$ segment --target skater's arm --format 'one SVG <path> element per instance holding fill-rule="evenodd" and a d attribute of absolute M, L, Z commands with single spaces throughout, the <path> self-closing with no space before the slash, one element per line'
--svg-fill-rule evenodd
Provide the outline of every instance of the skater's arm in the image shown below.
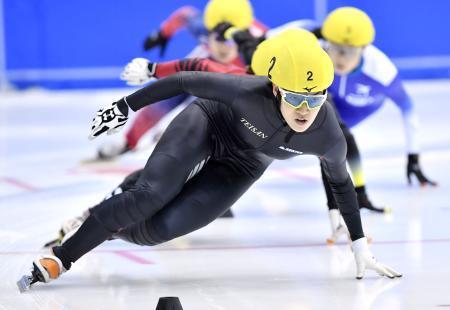
<path fill-rule="evenodd" d="M 159 63 L 155 64 L 156 67 L 154 76 L 157 78 L 161 78 L 169 76 L 177 72 L 186 71 L 194 71 L 213 72 L 233 74 L 238 75 L 242 75 L 246 74 L 244 69 L 234 65 L 230 64 L 225 65 L 210 59 L 202 58 L 192 58 L 188 59 L 178 60 L 172 61 Z"/>
<path fill-rule="evenodd" d="M 418 132 L 419 122 L 414 107 L 410 98 L 406 92 L 398 76 L 393 81 L 386 89 L 387 94 L 401 110 L 407 146 L 407 180 L 410 185 L 412 181 L 411 177 L 415 174 L 421 186 L 430 185 L 435 186 L 437 183 L 427 178 L 424 174 L 421 167 L 419 159 L 420 146 L 418 140 Z"/>
<path fill-rule="evenodd" d="M 191 6 L 183 6 L 170 15 L 171 16 L 161 24 L 159 30 L 153 32 L 144 40 L 144 50 L 149 50 L 155 47 L 160 47 L 160 57 L 164 56 L 166 48 L 168 42 L 174 34 L 185 27 L 199 40 L 207 34 L 207 32 L 202 21 L 202 16 L 198 10 Z"/>
<path fill-rule="evenodd" d="M 164 99 L 170 98 L 183 93 L 187 93 L 197 97 L 218 101 L 227 104 L 231 104 L 239 91 L 240 87 L 241 77 L 218 73 L 200 72 L 180 72 L 157 81 L 118 101 L 118 105 L 123 107 L 126 103 L 134 112 L 143 107 Z"/>
<path fill-rule="evenodd" d="M 161 33 L 167 38 L 172 37 L 175 33 L 184 28 L 190 26 L 192 20 L 197 18 L 201 18 L 200 11 L 194 7 L 190 6 L 183 6 L 175 11 L 161 24 L 160 29 Z"/>
<path fill-rule="evenodd" d="M 405 133 L 407 148 L 407 153 L 412 154 L 418 153 L 420 149 L 418 139 L 418 118 L 416 113 L 412 102 L 405 90 L 403 84 L 398 76 L 397 76 L 390 85 L 386 87 L 386 92 L 387 96 L 391 99 L 400 110 L 402 114 L 403 124 Z"/>
<path fill-rule="evenodd" d="M 353 184 L 346 167 L 346 143 L 343 134 L 334 145 L 325 155 L 320 157 L 327 180 L 328 179 L 335 199 L 342 216 L 349 230 L 352 241 L 364 237 L 356 193 Z"/>

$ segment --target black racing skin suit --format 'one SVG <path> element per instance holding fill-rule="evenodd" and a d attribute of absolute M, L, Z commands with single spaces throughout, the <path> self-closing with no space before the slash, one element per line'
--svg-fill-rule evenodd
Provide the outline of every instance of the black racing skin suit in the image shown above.
<path fill-rule="evenodd" d="M 254 37 L 249 31 L 244 30 L 233 33 L 233 39 L 238 46 L 239 51 L 247 65 L 250 65 L 254 53 L 258 45 L 266 39 L 265 36 L 259 37 Z M 361 155 L 356 141 L 354 136 L 347 125 L 341 119 L 338 112 L 333 103 L 332 99 L 329 95 L 329 101 L 332 105 L 338 118 L 339 123 L 347 142 L 347 160 L 350 166 L 350 169 L 360 169 L 361 165 Z M 384 212 L 383 208 L 374 207 L 368 198 L 364 184 L 355 188 L 357 193 L 357 197 L 360 208 L 367 208 L 370 210 L 378 212 Z M 327 204 L 329 209 L 338 209 L 337 203 L 334 198 L 330 185 L 321 164 L 322 179 L 327 198 Z M 321 30 L 321 26 L 310 31 L 319 39 L 324 39 Z"/>
<path fill-rule="evenodd" d="M 107 239 L 113 236 L 141 245 L 155 245 L 189 233 L 210 223 L 236 202 L 264 172 L 274 159 L 283 160 L 302 154 L 311 154 L 319 157 L 333 194 L 353 240 L 364 237 L 355 190 L 346 168 L 346 142 L 333 109 L 327 102 L 323 105 L 312 125 L 304 133 L 297 133 L 290 129 L 280 112 L 280 100 L 273 95 L 272 84 L 266 77 L 246 76 L 235 76 L 218 73 L 192 72 L 181 72 L 156 82 L 118 101 L 119 108 L 126 112 L 129 106 L 134 112 L 145 106 L 184 93 L 199 97 L 173 120 L 159 141 L 135 185 L 131 189 L 108 199 L 91 209 L 91 214 L 76 233 L 61 246 L 53 248 L 55 254 L 60 258 L 67 269 L 80 257 Z"/>

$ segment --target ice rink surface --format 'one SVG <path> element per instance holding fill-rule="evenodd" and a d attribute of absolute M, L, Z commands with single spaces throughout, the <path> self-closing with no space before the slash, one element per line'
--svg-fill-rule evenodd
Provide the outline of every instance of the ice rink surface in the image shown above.
<path fill-rule="evenodd" d="M 184 309 L 267 309 L 276 310 L 313 309 L 433 309 L 450 308 L 450 80 L 408 82 L 407 87 L 416 105 L 420 119 L 421 163 L 426 175 L 440 183 L 438 188 L 408 187 L 406 181 L 406 161 L 404 137 L 400 112 L 389 102 L 376 114 L 353 130 L 362 151 L 369 195 L 374 204 L 386 204 L 393 208 L 393 214 L 381 215 L 361 212 L 366 233 L 373 238 L 372 250 L 378 259 L 403 273 L 404 278 L 393 280 L 382 278 L 369 270 L 363 280 L 356 280 L 354 259 L 346 240 L 335 246 L 327 246 L 325 240 L 330 231 L 324 193 L 320 179 L 318 161 L 314 157 L 300 156 L 293 160 L 275 162 L 256 185 L 233 206 L 236 215 L 235 219 L 220 219 L 192 234 L 157 247 L 142 247 L 120 241 L 108 241 L 78 261 L 69 272 L 56 281 L 46 285 L 38 284 L 30 291 L 20 295 L 15 282 L 30 269 L 32 261 L 43 252 L 40 247 L 55 236 L 63 220 L 80 214 L 84 209 L 97 203 L 130 172 L 144 165 L 150 149 L 143 146 L 139 152 L 125 155 L 120 160 L 105 164 L 82 164 L 81 160 L 93 157 L 97 146 L 110 139 L 118 139 L 121 135 L 88 141 L 90 122 L 96 110 L 104 104 L 130 93 L 133 89 L 61 91 L 31 90 L 0 95 L 0 309 L 155 309 L 159 296 L 179 296 Z"/>

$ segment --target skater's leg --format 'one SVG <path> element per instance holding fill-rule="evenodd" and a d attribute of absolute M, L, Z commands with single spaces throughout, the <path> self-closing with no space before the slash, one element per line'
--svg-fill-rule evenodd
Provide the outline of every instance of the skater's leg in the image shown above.
<path fill-rule="evenodd" d="M 230 171 L 230 168 L 222 163 L 212 160 L 208 164 L 200 174 L 194 178 L 184 187 L 182 192 L 171 202 L 151 218 L 127 228 L 114 236 L 135 243 L 143 245 L 155 245 L 189 233 L 202 227 L 210 223 L 224 213 L 258 178 Z M 255 175 L 261 175 L 265 168 Z"/>
<path fill-rule="evenodd" d="M 356 187 L 363 186 L 365 185 L 365 181 L 360 153 L 354 136 L 349 129 L 345 124 L 341 122 L 340 125 L 346 139 L 347 145 L 347 160 L 352 176 L 353 182 Z"/>
<path fill-rule="evenodd" d="M 72 236 L 74 232 L 78 229 L 91 213 L 91 209 L 95 208 L 95 206 L 87 209 L 83 211 L 82 215 L 74 217 L 64 221 L 58 233 L 59 235 L 58 237 L 48 242 L 44 246 L 44 248 L 60 245 L 66 240 Z M 130 174 L 113 190 L 104 198 L 104 200 L 108 199 L 115 195 L 119 194 L 130 189 L 135 186 L 136 183 L 142 173 L 143 169 L 140 169 Z"/>
<path fill-rule="evenodd" d="M 211 136 L 207 117 L 197 105 L 190 105 L 174 119 L 162 137 L 148 161 L 146 166 L 136 184 L 129 190 L 104 201 L 91 210 L 91 214 L 75 234 L 65 242 L 62 246 L 54 248 L 54 252 L 61 260 L 66 268 L 70 268 L 70 263 L 75 261 L 111 236 L 111 234 L 152 216 L 175 197 L 182 189 L 193 168 L 200 163 L 205 161 L 211 153 L 212 149 Z"/>
<path fill-rule="evenodd" d="M 347 161 L 350 169 L 357 194 L 357 197 L 360 209 L 363 208 L 369 209 L 369 210 L 382 213 L 388 211 L 388 208 L 378 207 L 374 206 L 370 201 L 367 194 L 365 184 L 365 180 L 362 166 L 362 162 L 359 150 L 354 136 L 349 129 L 344 123 L 340 123 L 343 132 L 346 139 L 347 145 Z"/>

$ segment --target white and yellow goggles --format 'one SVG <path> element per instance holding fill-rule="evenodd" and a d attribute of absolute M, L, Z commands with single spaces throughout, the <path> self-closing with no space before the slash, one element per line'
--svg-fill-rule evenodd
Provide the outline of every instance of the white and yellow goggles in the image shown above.
<path fill-rule="evenodd" d="M 326 100 L 327 96 L 326 90 L 323 91 L 323 93 L 315 95 L 307 95 L 295 92 L 288 91 L 281 88 L 279 88 L 280 93 L 283 100 L 288 104 L 295 109 L 299 109 L 304 103 L 307 105 L 308 109 L 315 109 L 321 107 Z"/>

